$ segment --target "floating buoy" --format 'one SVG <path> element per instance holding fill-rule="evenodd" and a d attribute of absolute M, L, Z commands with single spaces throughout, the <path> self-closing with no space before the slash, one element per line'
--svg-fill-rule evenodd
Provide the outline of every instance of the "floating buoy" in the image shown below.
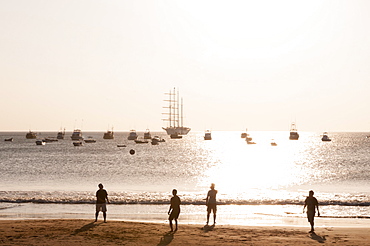
<path fill-rule="evenodd" d="M 132 155 L 134 155 L 135 154 L 135 150 L 132 149 L 128 152 Z"/>

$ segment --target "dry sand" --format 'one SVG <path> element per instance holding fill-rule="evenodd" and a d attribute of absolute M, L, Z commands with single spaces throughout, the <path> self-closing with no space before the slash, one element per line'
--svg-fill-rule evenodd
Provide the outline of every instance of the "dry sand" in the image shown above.
<path fill-rule="evenodd" d="M 117 245 L 228 245 L 319 245 L 320 243 L 324 245 L 370 245 L 370 230 L 367 228 L 343 228 L 339 227 L 329 228 L 317 228 L 316 234 L 312 234 L 308 233 L 308 228 L 286 227 L 258 227 L 217 225 L 214 227 L 206 227 L 202 225 L 185 225 L 179 224 L 179 230 L 174 233 L 169 233 L 169 226 L 165 224 L 131 222 L 117 221 L 109 221 L 106 224 L 101 221 L 93 223 L 93 220 L 69 220 L 57 219 L 55 220 L 0 220 L 0 245 Z"/>

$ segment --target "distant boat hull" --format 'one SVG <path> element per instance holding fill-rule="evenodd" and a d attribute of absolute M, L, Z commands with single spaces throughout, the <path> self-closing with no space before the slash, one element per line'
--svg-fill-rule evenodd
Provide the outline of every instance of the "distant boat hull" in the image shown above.
<path fill-rule="evenodd" d="M 181 139 L 182 137 L 182 136 L 176 133 L 172 134 L 170 134 L 170 138 L 173 139 Z"/>
<path fill-rule="evenodd" d="M 26 136 L 27 139 L 36 139 L 37 138 L 37 134 L 33 132 L 31 132 L 31 131 L 27 133 Z"/>
<path fill-rule="evenodd" d="M 43 140 L 37 140 L 36 143 L 36 145 L 44 145 L 47 143 Z"/>
<path fill-rule="evenodd" d="M 289 139 L 292 140 L 298 140 L 299 138 L 299 134 L 296 132 L 290 132 L 290 134 Z"/>
<path fill-rule="evenodd" d="M 163 127 L 163 128 L 167 133 L 169 135 L 175 134 L 180 135 L 186 135 L 190 132 L 191 128 L 185 127 Z"/>
<path fill-rule="evenodd" d="M 84 144 L 80 141 L 76 142 L 73 142 L 73 145 L 76 146 L 81 146 Z"/>
<path fill-rule="evenodd" d="M 104 133 L 103 138 L 104 139 L 114 139 L 114 135 L 113 131 L 106 131 L 108 132 Z"/>

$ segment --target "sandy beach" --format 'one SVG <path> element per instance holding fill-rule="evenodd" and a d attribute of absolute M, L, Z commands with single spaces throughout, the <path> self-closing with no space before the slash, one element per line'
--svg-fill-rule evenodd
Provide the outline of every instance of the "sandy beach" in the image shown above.
<path fill-rule="evenodd" d="M 185 225 L 179 224 L 179 230 L 174 233 L 170 233 L 168 224 L 160 223 L 148 223 L 117 221 L 108 221 L 106 224 L 101 221 L 95 222 L 92 220 L 74 220 L 55 219 L 51 220 L 4 220 L 0 221 L 0 244 L 3 245 L 313 245 L 321 243 L 328 245 L 370 245 L 370 236 L 368 228 L 354 228 L 332 227 L 318 228 L 315 234 L 308 233 L 308 228 L 297 227 L 265 226 L 256 227 L 219 225 L 206 227 L 203 225 Z"/>

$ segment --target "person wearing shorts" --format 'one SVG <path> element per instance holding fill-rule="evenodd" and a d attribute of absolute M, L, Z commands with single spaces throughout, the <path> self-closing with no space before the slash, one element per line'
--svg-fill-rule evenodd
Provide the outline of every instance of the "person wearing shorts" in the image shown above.
<path fill-rule="evenodd" d="M 309 222 L 311 226 L 311 230 L 310 233 L 313 233 L 314 231 L 314 219 L 316 211 L 317 208 L 318 216 L 320 216 L 319 208 L 317 199 L 313 196 L 314 194 L 313 190 L 309 191 L 309 196 L 306 198 L 303 210 L 303 213 L 305 209 L 307 206 L 307 214 L 308 222 Z"/>
<path fill-rule="evenodd" d="M 104 187 L 103 186 L 101 183 L 98 185 L 99 189 L 96 193 L 96 199 L 97 197 L 96 204 L 96 209 L 95 218 L 95 222 L 97 222 L 98 218 L 99 212 L 102 211 L 104 219 L 104 222 L 106 222 L 106 215 L 107 209 L 106 204 L 109 203 L 108 195 L 106 190 L 102 188 Z"/>
<path fill-rule="evenodd" d="M 213 212 L 213 225 L 217 224 L 216 223 L 216 219 L 217 205 L 216 200 L 217 190 L 215 190 L 215 185 L 216 184 L 212 183 L 210 189 L 212 189 L 208 191 L 206 200 L 207 212 L 207 220 L 206 224 L 208 225 L 211 212 Z"/>
<path fill-rule="evenodd" d="M 180 212 L 180 207 L 181 201 L 179 197 L 177 195 L 177 190 L 175 189 L 174 188 L 172 192 L 173 196 L 170 201 L 170 205 L 171 204 L 168 212 L 169 218 L 169 223 L 171 230 L 172 233 L 173 231 L 173 227 L 172 220 L 175 220 L 175 231 L 179 230 L 178 229 L 178 222 L 177 222 Z"/>

